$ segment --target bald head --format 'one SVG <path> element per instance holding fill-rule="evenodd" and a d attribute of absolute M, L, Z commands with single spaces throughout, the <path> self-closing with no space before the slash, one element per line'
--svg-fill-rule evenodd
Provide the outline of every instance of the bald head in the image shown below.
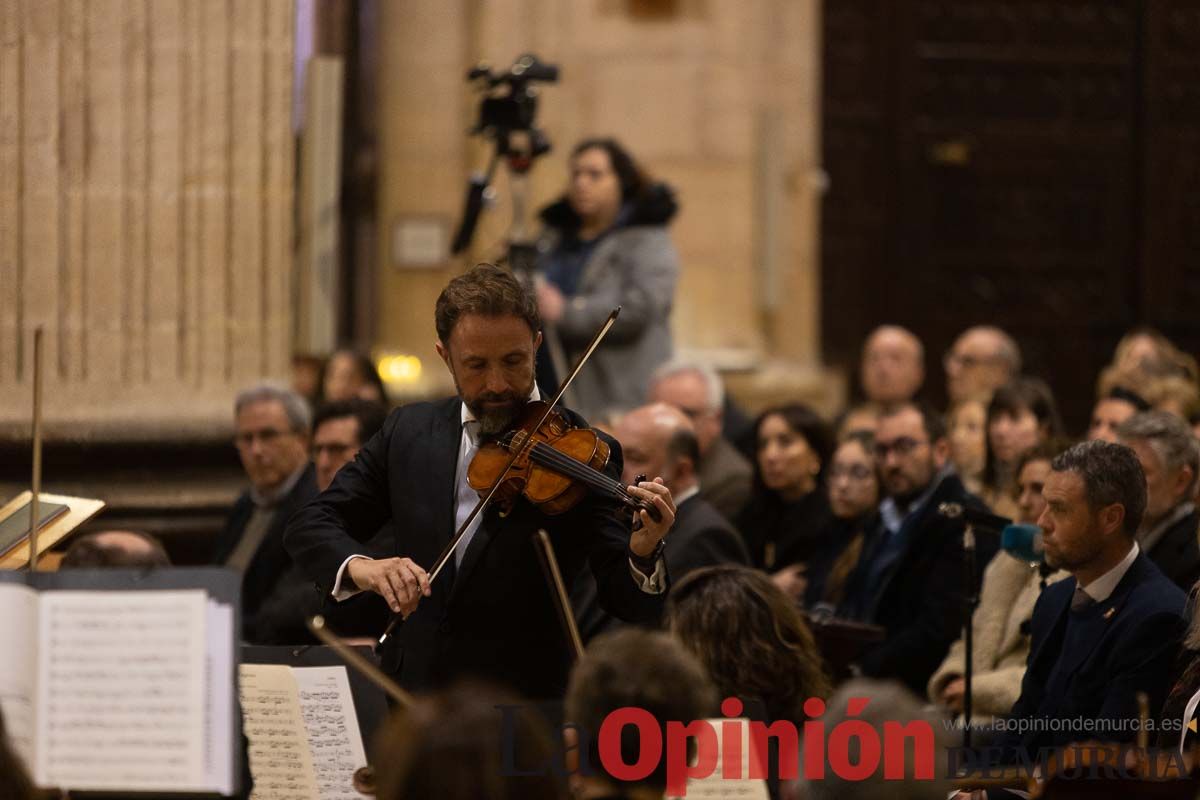
<path fill-rule="evenodd" d="M 60 569 L 111 567 L 142 568 L 167 567 L 171 565 L 168 556 L 160 543 L 148 535 L 132 531 L 112 530 L 89 534 L 76 539 L 68 549 L 60 565 Z"/>
<path fill-rule="evenodd" d="M 630 484 L 638 474 L 646 474 L 651 480 L 660 477 L 675 496 L 696 485 L 695 471 L 699 453 L 695 429 L 690 419 L 676 407 L 663 403 L 655 403 L 631 410 L 621 418 L 614 428 L 614 434 L 621 445 L 624 458 L 623 481 Z"/>
<path fill-rule="evenodd" d="M 951 404 L 971 399 L 981 399 L 986 402 L 994 391 L 1020 373 L 1021 355 L 1019 347 L 1013 338 L 999 328 L 992 326 L 976 326 L 968 329 L 960 335 L 947 355 L 944 363 L 947 379 L 947 394 Z"/>
<path fill-rule="evenodd" d="M 888 407 L 912 400 L 924 381 L 924 348 L 919 338 L 909 330 L 896 325 L 884 325 L 875 329 L 864 342 L 860 378 L 864 394 L 869 401 Z"/>

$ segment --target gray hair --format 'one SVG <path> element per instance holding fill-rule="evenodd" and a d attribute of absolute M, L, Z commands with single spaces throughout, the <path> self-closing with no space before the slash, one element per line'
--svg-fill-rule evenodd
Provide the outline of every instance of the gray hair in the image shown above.
<path fill-rule="evenodd" d="M 1147 487 L 1144 473 L 1134 451 L 1129 446 L 1096 440 L 1076 444 L 1053 459 L 1051 469 L 1055 472 L 1073 472 L 1083 479 L 1088 506 L 1093 512 L 1103 507 L 1120 503 L 1124 508 L 1124 530 L 1131 538 L 1135 535 L 1144 515 L 1147 502 Z"/>
<path fill-rule="evenodd" d="M 1124 442 L 1143 442 L 1151 448 L 1163 466 L 1169 470 L 1178 470 L 1185 466 L 1191 467 L 1192 479 L 1185 496 L 1191 497 L 1195 492 L 1200 471 L 1200 447 L 1189 427 L 1175 415 L 1162 411 L 1152 410 L 1136 414 L 1117 427 L 1116 434 Z"/>
<path fill-rule="evenodd" d="M 285 410 L 292 432 L 307 435 L 311 430 L 312 413 L 306 400 L 294 391 L 274 384 L 262 383 L 243 390 L 238 393 L 235 402 L 235 417 L 247 406 L 267 402 L 279 402 Z"/>
<path fill-rule="evenodd" d="M 906 726 L 910 723 L 926 723 L 930 726 L 934 756 L 933 780 L 914 780 L 917 747 L 905 746 L 904 780 L 885 779 L 882 755 L 876 772 L 866 780 L 856 781 L 842 779 L 830 768 L 827 757 L 824 778 L 810 780 L 802 779 L 808 800 L 918 800 L 931 797 L 945 797 L 950 787 L 946 781 L 945 756 L 947 747 L 952 745 L 943 720 L 936 719 L 926 712 L 924 704 L 897 682 L 856 679 L 845 683 L 828 701 L 827 712 L 821 719 L 827 731 L 833 731 L 840 723 L 850 720 L 865 722 L 878 733 L 880 743 L 884 740 L 886 722 Z M 851 699 L 869 699 L 869 703 L 862 712 L 851 716 L 849 710 Z M 858 763 L 859 753 L 851 753 L 851 763 Z"/>
<path fill-rule="evenodd" d="M 707 390 L 709 411 L 720 411 L 724 404 L 724 387 L 723 382 L 716 370 L 709 365 L 699 361 L 680 359 L 674 359 L 656 368 L 651 380 L 651 386 L 662 380 L 679 374 L 688 373 L 698 374 L 705 383 Z"/>

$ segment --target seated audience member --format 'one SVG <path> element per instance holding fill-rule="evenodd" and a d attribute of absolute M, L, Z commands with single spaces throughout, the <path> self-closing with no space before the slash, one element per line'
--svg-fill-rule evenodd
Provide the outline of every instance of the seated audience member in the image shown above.
<path fill-rule="evenodd" d="M 1174 416 L 1162 411 L 1150 411 L 1134 415 L 1117 428 L 1118 441 L 1134 450 L 1145 476 L 1147 492 L 1146 509 L 1137 535 L 1140 548 L 1169 579 L 1186 592 L 1200 579 L 1200 542 L 1198 536 L 1200 517 L 1194 502 L 1198 475 L 1200 471 L 1200 447 L 1186 423 Z"/>
<path fill-rule="evenodd" d="M 806 585 L 803 589 L 806 603 L 810 608 L 821 603 L 836 609 L 843 599 L 846 582 L 859 560 L 867 531 L 876 528 L 880 488 L 873 455 L 874 438 L 868 434 L 857 433 L 842 441 L 835 450 L 826 480 L 828 496 L 832 517 L 823 548 L 814 555 L 804 576 Z M 797 596 L 787 585 L 782 588 L 792 596 Z"/>
<path fill-rule="evenodd" d="M 340 602 L 333 602 L 317 588 L 298 563 L 293 563 L 260 608 L 257 619 L 261 644 L 316 644 L 316 639 L 307 628 L 306 619 L 322 613 L 331 630 L 343 637 L 378 637 L 387 626 L 391 615 L 385 600 L 376 593 L 366 592 Z M 321 406 L 314 417 L 311 449 L 318 493 L 328 489 L 341 467 L 353 460 L 361 447 L 382 428 L 387 414 L 386 409 L 376 402 L 355 398 Z M 387 557 L 394 546 L 394 535 L 389 523 L 363 544 L 365 554 L 372 557 Z"/>
<path fill-rule="evenodd" d="M 860 381 L 863 394 L 867 401 L 881 408 L 888 408 L 900 403 L 912 401 L 924 382 L 924 348 L 919 338 L 909 330 L 895 325 L 883 325 L 878 327 L 868 336 L 863 345 Z"/>
<path fill-rule="evenodd" d="M 986 422 L 987 440 L 981 499 L 999 515 L 1010 518 L 1017 515 L 1012 492 L 1016 462 L 1023 453 L 1049 438 L 1062 436 L 1062 427 L 1052 392 L 1045 382 L 1037 378 L 1022 376 L 997 389 L 989 403 Z"/>
<path fill-rule="evenodd" d="M 330 357 L 326 365 L 322 383 L 322 402 L 329 403 L 344 401 L 356 398 L 387 405 L 386 390 L 377 370 L 368 356 L 351 350 L 339 350 Z"/>
<path fill-rule="evenodd" d="M 399 709 L 385 727 L 377 743 L 373 761 L 377 768 L 377 800 L 407 800 L 411 798 L 437 798 L 441 800 L 474 800 L 479 797 L 500 800 L 565 800 L 568 794 L 555 762 L 559 749 L 545 720 L 517 695 L 480 684 L 467 683 L 419 697 L 412 706 Z"/>
<path fill-rule="evenodd" d="M 12 748 L 5 730 L 3 714 L 0 712 L 0 800 L 34 800 L 42 796 L 36 790 L 21 759 Z"/>
<path fill-rule="evenodd" d="M 1017 376 L 1021 367 L 1021 352 L 1013 338 L 999 328 L 991 326 L 976 326 L 968 329 L 961 334 L 944 357 L 944 367 L 946 375 L 946 394 L 951 405 L 973 398 L 986 402 L 994 391 Z"/>
<path fill-rule="evenodd" d="M 241 461 L 252 486 L 235 501 L 225 528 L 217 540 L 212 559 L 213 563 L 227 566 L 242 573 L 243 639 L 252 643 L 272 641 L 273 631 L 256 629 L 256 616 L 292 563 L 283 543 L 283 533 L 289 517 L 317 494 L 314 466 L 308 460 L 310 412 L 304 401 L 294 392 L 263 384 L 238 394 L 235 406 L 235 441 Z"/>
<path fill-rule="evenodd" d="M 645 778 L 635 782 L 621 780 L 608 774 L 599 755 L 598 733 L 606 717 L 618 709 L 629 707 L 647 710 L 665 729 L 667 721 L 689 722 L 712 717 L 718 712 L 718 697 L 701 663 L 678 641 L 664 633 L 627 628 L 602 635 L 590 644 L 571 674 L 565 698 L 565 732 L 572 797 L 581 799 L 622 798 L 629 800 L 656 800 L 665 796 L 666 774 L 664 758 Z M 626 764 L 637 763 L 640 757 L 640 737 L 629 726 L 621 738 L 621 760 Z M 575 760 L 586 754 L 591 774 L 584 774 Z M 576 726 L 587 733 L 587 742 L 581 742 Z"/>
<path fill-rule="evenodd" d="M 1144 392 L 1147 400 L 1154 409 L 1167 412 L 1186 422 L 1200 412 L 1200 390 L 1194 382 L 1178 376 L 1168 376 L 1153 380 L 1146 384 Z"/>
<path fill-rule="evenodd" d="M 1154 744 L 1157 748 L 1179 750 L 1186 753 L 1200 742 L 1200 728 L 1189 728 L 1189 724 L 1200 719 L 1200 644 L 1200 595 L 1194 594 L 1190 597 L 1187 613 L 1188 625 L 1173 672 L 1178 677 L 1173 682 L 1158 718 L 1160 722 Z"/>
<path fill-rule="evenodd" d="M 728 520 L 734 520 L 745 505 L 750 494 L 753 472 L 751 465 L 722 434 L 725 394 L 720 376 L 710 367 L 695 363 L 673 361 L 658 369 L 651 382 L 649 397 L 650 402 L 661 402 L 676 407 L 690 418 L 694 427 L 700 455 L 697 470 L 701 496 Z"/>
<path fill-rule="evenodd" d="M 945 502 L 983 508 L 978 499 L 967 493 L 948 461 L 948 448 L 942 416 L 923 406 L 907 404 L 883 414 L 875 444 L 876 463 L 886 496 L 880 506 L 880 520 L 864 545 L 863 555 L 848 583 L 844 601 L 838 609 L 841 616 L 882 626 L 887 634 L 884 641 L 867 649 L 857 666 L 867 676 L 898 679 L 914 691 L 924 691 L 927 682 L 958 635 L 962 610 L 962 520 L 943 517 L 937 509 Z M 983 537 L 978 543 L 977 557 L 980 563 L 988 563 L 995 551 L 995 543 Z"/>
<path fill-rule="evenodd" d="M 1195 384 L 1200 378 L 1195 358 L 1182 351 L 1160 332 L 1150 327 L 1138 327 L 1126 334 L 1116 346 L 1112 361 L 1102 371 L 1098 381 L 1098 395 L 1103 396 L 1110 389 L 1118 385 L 1137 391 L 1153 380 L 1165 377 L 1178 377 Z"/>
<path fill-rule="evenodd" d="M 834 427 L 837 440 L 841 441 L 855 434 L 867 434 L 873 436 L 878 426 L 880 412 L 878 407 L 870 403 L 861 403 L 847 409 L 840 414 L 835 421 Z"/>
<path fill-rule="evenodd" d="M 741 535 L 700 495 L 696 477 L 698 446 L 691 421 L 679 409 L 661 402 L 632 410 L 621 417 L 614 430 L 614 436 L 621 444 L 624 459 L 622 481 L 628 485 L 640 474 L 662 478 L 676 503 L 676 518 L 667 536 L 664 557 L 672 583 L 701 567 L 729 563 L 747 565 L 749 557 Z M 573 605 L 584 640 L 617 624 L 615 619 L 601 609 L 598 602 L 595 579 L 589 571 L 583 571 L 572 590 Z"/>
<path fill-rule="evenodd" d="M 950 460 L 967 490 L 976 495 L 982 492 L 984 470 L 987 458 L 987 416 L 988 404 L 976 399 L 969 399 L 955 405 L 946 413 Z"/>
<path fill-rule="evenodd" d="M 955 744 L 941 721 L 934 718 L 914 695 L 896 683 L 862 679 L 854 679 L 842 685 L 826 705 L 827 710 L 821 719 L 826 731 L 832 731 L 842 724 L 864 722 L 873 729 L 881 742 L 886 740 L 885 732 L 894 725 L 907 729 L 911 722 L 926 724 L 932 729 L 932 747 L 935 754 L 932 779 L 914 780 L 918 766 L 918 747 L 903 747 L 903 779 L 888 779 L 883 769 L 876 769 L 872 776 L 859 780 L 843 778 L 832 768 L 826 752 L 823 773 L 820 778 L 802 778 L 800 796 L 806 800 L 933 800 L 946 797 L 950 789 L 944 752 Z M 861 711 L 850 713 L 851 703 L 858 698 L 867 698 L 871 701 Z"/>
<path fill-rule="evenodd" d="M 315 406 L 319 401 L 322 389 L 322 378 L 325 368 L 325 360 L 315 355 L 298 353 L 293 355 L 291 361 L 291 371 L 290 388 L 306 400 L 311 406 Z"/>
<path fill-rule="evenodd" d="M 737 525 L 748 546 L 753 564 L 774 574 L 788 570 L 778 578 L 785 583 L 804 570 L 803 564 L 820 548 L 822 534 L 828 526 L 829 512 L 827 499 L 823 490 L 823 476 L 833 450 L 833 438 L 826 424 L 816 412 L 804 405 L 796 404 L 770 409 L 760 415 L 755 424 L 757 447 L 754 490 L 750 501 L 737 520 Z"/>
<path fill-rule="evenodd" d="M 76 538 L 67 549 L 58 569 L 115 567 L 128 568 L 157 568 L 170 566 L 170 559 L 159 541 L 153 537 L 139 532 L 114 530 L 91 533 Z"/>
<path fill-rule="evenodd" d="M 1068 577 L 1066 572 L 1030 563 L 1002 550 L 995 555 L 984 571 L 979 600 L 973 619 L 972 724 L 986 723 L 987 719 L 1007 715 L 1019 696 L 1030 645 L 1028 625 L 1036 601 L 1045 585 Z M 1048 441 L 1027 452 L 1018 463 L 1016 488 L 1018 513 L 1016 521 L 1035 525 L 1046 505 L 1042 492 L 1053 458 L 1064 448 L 1055 441 Z M 964 640 L 960 637 L 952 646 L 945 660 L 928 682 L 928 698 L 942 708 L 956 714 L 963 712 L 965 656 Z"/>
<path fill-rule="evenodd" d="M 1116 385 L 1098 400 L 1093 410 L 1091 421 L 1086 438 L 1090 440 L 1101 440 L 1116 443 L 1117 439 L 1116 431 L 1119 425 L 1139 412 L 1150 410 L 1151 406 L 1138 394 Z"/>
<path fill-rule="evenodd" d="M 1141 551 L 1135 538 L 1146 506 L 1146 483 L 1135 453 L 1122 445 L 1093 440 L 1074 446 L 1054 459 L 1043 490 L 1046 506 L 1040 518 L 1047 564 L 1067 571 L 1072 576 L 1047 587 L 1035 605 L 1031 626 L 1031 650 L 1019 698 L 1011 711 L 1011 719 L 1030 723 L 1009 725 L 1001 744 L 1009 758 L 1038 758 L 1040 749 L 1060 747 L 1081 740 L 1132 742 L 1138 731 L 1138 692 L 1147 692 L 1152 709 L 1160 708 L 1169 688 L 1169 674 L 1184 628 L 1185 595 Z M 1096 724 L 1084 732 L 1078 729 L 1077 720 L 1092 720 Z"/>
<path fill-rule="evenodd" d="M 793 601 L 759 571 L 734 565 L 701 569 L 675 585 L 668 598 L 666 620 L 669 630 L 701 661 L 722 698 L 737 697 L 743 704 L 743 716 L 767 724 L 786 719 L 799 727 L 806 717 L 803 704 L 810 697 L 826 698 L 831 690 L 825 666 L 812 634 Z M 772 797 L 779 797 L 778 762 L 778 742 L 770 742 L 767 753 L 768 785 Z"/>

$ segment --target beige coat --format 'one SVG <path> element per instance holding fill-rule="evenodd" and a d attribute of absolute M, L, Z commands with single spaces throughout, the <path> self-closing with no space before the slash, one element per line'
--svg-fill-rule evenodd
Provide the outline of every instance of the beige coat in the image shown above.
<path fill-rule="evenodd" d="M 982 722 L 984 717 L 1007 715 L 1018 698 L 1030 648 L 1030 636 L 1021 630 L 1023 623 L 1031 618 L 1034 605 L 1041 592 L 1038 569 L 1000 550 L 984 571 L 979 605 L 973 619 L 974 652 L 973 697 L 972 720 Z M 937 704 L 946 685 L 963 675 L 965 662 L 965 643 L 961 637 L 952 646 L 945 660 L 929 680 L 928 695 Z M 1067 577 L 1068 573 L 1059 570 L 1048 577 L 1048 584 Z"/>

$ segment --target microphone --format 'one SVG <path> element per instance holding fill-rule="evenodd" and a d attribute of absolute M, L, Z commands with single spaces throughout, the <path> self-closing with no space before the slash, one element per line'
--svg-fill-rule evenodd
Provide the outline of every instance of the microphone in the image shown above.
<path fill-rule="evenodd" d="M 952 519 L 961 518 L 973 526 L 977 532 L 985 532 L 1001 535 L 1001 548 L 1018 559 L 1032 563 L 1041 563 L 1045 560 L 1041 527 L 1032 524 L 1016 523 L 1009 519 L 985 511 L 955 503 L 941 503 L 937 510 L 942 516 Z"/>

